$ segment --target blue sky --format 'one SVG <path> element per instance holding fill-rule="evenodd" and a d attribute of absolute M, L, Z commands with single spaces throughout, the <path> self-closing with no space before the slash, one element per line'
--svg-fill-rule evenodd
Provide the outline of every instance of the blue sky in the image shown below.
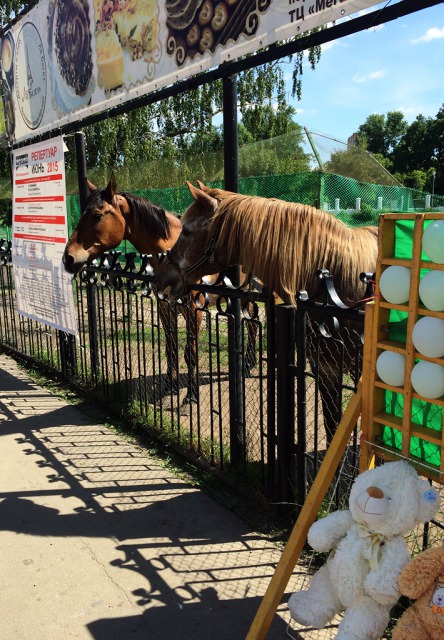
<path fill-rule="evenodd" d="M 375 28 L 349 36 L 323 46 L 321 58 L 314 71 L 305 63 L 302 81 L 302 101 L 290 100 L 297 111 L 295 118 L 296 122 L 310 131 L 320 133 L 344 141 L 373 113 L 385 114 L 390 111 L 402 111 L 409 124 L 419 115 L 435 117 L 444 102 L 444 4 L 440 4 Z M 288 67 L 288 86 L 291 91 L 290 71 Z"/>

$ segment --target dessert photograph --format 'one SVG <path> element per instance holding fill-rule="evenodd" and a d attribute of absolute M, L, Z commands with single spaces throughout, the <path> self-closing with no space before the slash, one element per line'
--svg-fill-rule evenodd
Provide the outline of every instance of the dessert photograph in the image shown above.
<path fill-rule="evenodd" d="M 268 9 L 272 0 L 165 0 L 166 21 L 168 29 L 168 37 L 167 50 L 170 55 L 174 55 L 179 66 L 183 64 L 187 58 L 193 59 L 197 54 L 202 55 L 208 51 L 214 52 L 218 44 L 225 45 L 229 42 L 235 42 L 242 33 L 250 37 L 256 33 L 259 23 L 259 15 Z"/>
<path fill-rule="evenodd" d="M 95 33 L 98 71 L 97 80 L 99 87 L 106 91 L 115 89 L 131 80 L 132 74 L 136 78 L 137 74 L 131 72 L 131 63 L 140 60 L 145 61 L 160 58 L 159 29 L 159 14 L 157 0 L 94 0 L 95 24 Z M 142 78 L 147 73 L 141 73 Z"/>
<path fill-rule="evenodd" d="M 49 3 L 47 20 L 48 36 L 48 46 L 50 73 L 54 107 L 61 114 L 68 113 L 88 104 L 94 88 L 92 49 L 88 0 L 53 0 Z"/>

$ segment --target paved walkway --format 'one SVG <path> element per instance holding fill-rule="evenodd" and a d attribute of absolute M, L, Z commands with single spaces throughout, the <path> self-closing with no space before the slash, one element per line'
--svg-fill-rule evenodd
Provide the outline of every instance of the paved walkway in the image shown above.
<path fill-rule="evenodd" d="M 139 447 L 127 441 L 74 406 L 34 383 L 9 356 L 0 354 L 0 640 L 143 640 L 244 640 L 280 556 L 273 544 L 251 531 L 237 516 L 179 478 Z M 266 637 L 272 640 L 288 638 L 286 631 L 289 616 L 285 605 L 281 606 Z M 292 591 L 289 584 L 285 602 Z"/>

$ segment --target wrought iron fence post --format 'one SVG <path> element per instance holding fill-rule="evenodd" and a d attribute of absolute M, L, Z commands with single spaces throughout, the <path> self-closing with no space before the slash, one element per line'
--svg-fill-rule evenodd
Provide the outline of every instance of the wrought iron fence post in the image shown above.
<path fill-rule="evenodd" d="M 229 375 L 230 397 L 230 459 L 232 464 L 237 465 L 245 462 L 245 449 L 244 416 L 242 397 L 242 333 L 240 299 L 234 297 L 231 301 L 231 312 L 233 316 L 233 321 L 229 326 Z M 224 178 L 225 188 L 231 191 L 238 191 L 238 132 L 237 109 L 237 77 L 234 75 L 223 79 L 223 113 L 224 149 Z M 239 286 L 240 280 L 240 271 L 239 266 L 228 268 L 227 275 L 235 287 Z"/>
<path fill-rule="evenodd" d="M 294 449 L 295 401 L 294 354 L 296 308 L 289 305 L 277 305 L 276 310 L 276 321 L 277 385 L 277 481 L 278 501 L 280 505 L 278 510 L 281 516 L 289 515 L 293 509 L 294 495 L 293 463 Z"/>
<path fill-rule="evenodd" d="M 297 355 L 296 373 L 297 385 L 297 442 L 295 451 L 296 461 L 296 480 L 297 504 L 296 517 L 306 498 L 307 466 L 306 454 L 307 446 L 307 440 L 306 435 L 307 431 L 306 398 L 306 365 L 307 355 L 306 351 L 307 331 L 307 312 L 302 308 L 298 306 L 297 315 L 296 347 Z"/>
<path fill-rule="evenodd" d="M 87 307 L 87 315 L 89 339 L 89 344 L 91 371 L 92 379 L 97 380 L 98 369 L 97 364 L 97 348 L 98 342 L 96 317 L 95 308 L 95 297 L 96 295 L 95 288 L 88 277 L 86 283 Z M 87 183 L 87 168 L 86 163 L 85 140 L 83 131 L 79 131 L 75 133 L 75 144 L 80 207 L 82 212 L 89 194 Z"/>
<path fill-rule="evenodd" d="M 275 296 L 271 292 L 266 307 L 267 335 L 267 411 L 266 415 L 267 457 L 267 489 L 270 495 L 274 494 L 276 479 L 276 365 L 276 309 L 279 308 L 276 304 Z"/>
<path fill-rule="evenodd" d="M 60 348 L 61 360 L 61 366 L 62 372 L 65 377 L 70 377 L 76 372 L 76 352 L 75 339 L 74 335 L 59 331 L 58 336 Z M 88 190 L 86 180 L 86 158 L 84 140 L 84 135 L 81 131 L 75 133 L 75 144 L 76 158 L 78 181 L 81 209 L 85 203 L 88 194 Z"/>
<path fill-rule="evenodd" d="M 58 335 L 60 350 L 61 370 L 64 377 L 70 379 L 75 374 L 76 368 L 75 347 L 74 336 L 59 330 Z"/>

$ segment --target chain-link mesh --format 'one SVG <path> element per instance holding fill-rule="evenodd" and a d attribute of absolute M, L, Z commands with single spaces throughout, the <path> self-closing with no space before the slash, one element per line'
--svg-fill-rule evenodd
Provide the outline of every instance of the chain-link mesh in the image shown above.
<path fill-rule="evenodd" d="M 379 214 L 387 211 L 396 212 L 423 211 L 431 206 L 431 199 L 429 195 L 419 191 L 395 185 L 367 184 L 348 177 L 317 171 L 304 173 L 245 177 L 239 179 L 239 192 L 268 198 L 273 197 L 292 202 L 298 202 L 322 208 L 352 227 L 378 223 Z M 193 202 L 187 186 L 164 189 L 152 189 L 134 190 L 133 192 L 161 206 L 166 210 L 180 214 Z M 81 214 L 78 195 L 67 195 L 68 220 L 70 234 L 75 227 Z M 444 196 L 434 195 L 432 206 L 444 208 Z M 133 250 L 131 243 L 125 242 L 117 249 L 125 253 Z M 223 180 L 206 182 L 208 186 L 223 188 Z"/>

